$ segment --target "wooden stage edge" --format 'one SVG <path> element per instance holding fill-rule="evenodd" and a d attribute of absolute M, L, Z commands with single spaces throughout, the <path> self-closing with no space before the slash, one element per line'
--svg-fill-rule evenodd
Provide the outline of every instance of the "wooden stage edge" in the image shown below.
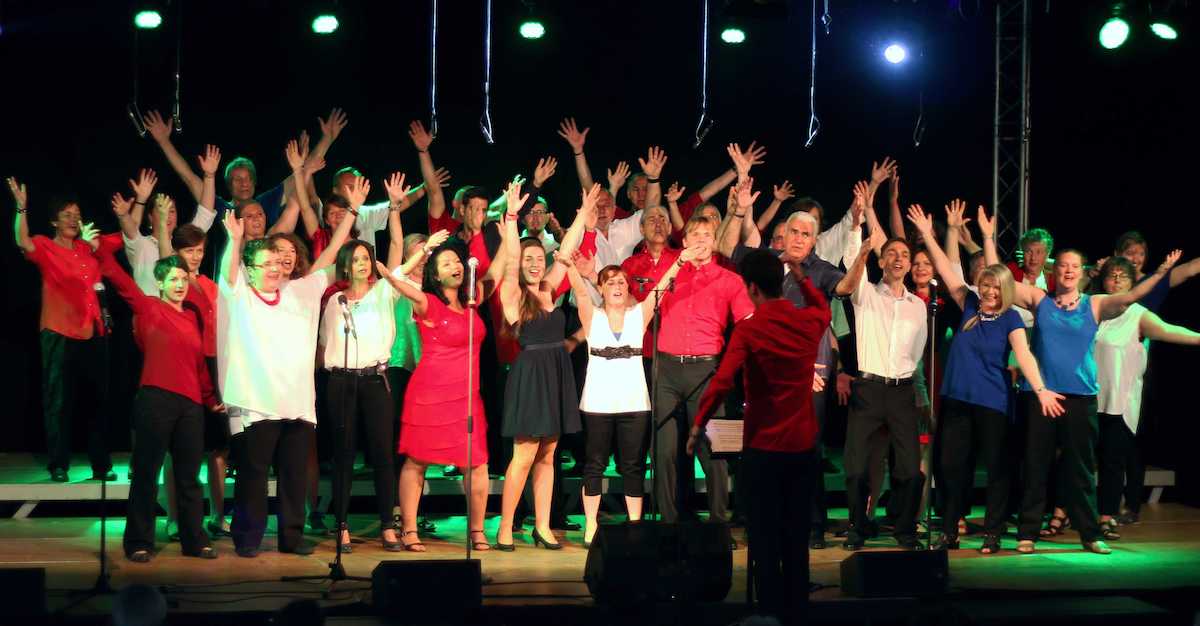
<path fill-rule="evenodd" d="M 950 593 L 944 601 L 991 602 L 988 616 L 1026 619 L 1026 610 L 1061 610 L 1039 604 L 1060 597 L 1076 598 L 1077 612 L 1070 615 L 1125 615 L 1137 623 L 1176 623 L 1149 619 L 1170 614 L 1146 598 L 1172 598 L 1173 610 L 1195 605 L 1200 589 L 1200 510 L 1172 503 L 1144 506 L 1141 523 L 1122 528 L 1123 539 L 1112 543 L 1115 552 L 1107 557 L 1083 553 L 1073 530 L 1053 541 L 1042 541 L 1035 556 L 1017 555 L 1013 536 L 1004 537 L 1002 554 L 991 556 L 978 555 L 979 536 L 967 537 L 950 556 Z M 137 582 L 164 588 L 174 615 L 272 611 L 297 598 L 319 599 L 333 613 L 369 614 L 370 584 L 338 583 L 336 592 L 326 596 L 329 584 L 278 582 L 281 576 L 325 574 L 333 557 L 333 537 L 309 537 L 317 543 L 315 554 L 305 557 L 276 553 L 274 534 L 269 534 L 258 559 L 237 558 L 227 537 L 214 543 L 221 557 L 211 561 L 182 557 L 178 543 L 160 543 L 158 556 L 148 565 L 126 561 L 121 548 L 124 519 L 107 522 L 107 548 L 113 585 L 118 589 Z M 110 608 L 106 597 L 72 605 L 67 591 L 90 588 L 98 573 L 99 521 L 93 518 L 0 519 L 0 568 L 46 568 L 49 611 L 64 611 L 62 617 L 84 619 L 104 615 Z M 565 549 L 554 552 L 532 546 L 529 534 L 517 535 L 515 553 L 475 552 L 489 583 L 484 587 L 485 611 L 545 610 L 554 607 L 596 613 L 582 576 L 587 553 L 581 546 L 581 532 L 555 532 Z M 384 552 L 378 542 L 378 521 L 367 514 L 352 517 L 351 530 L 364 541 L 343 559 L 348 575 L 369 576 L 381 560 L 458 559 L 464 556 L 465 522 L 461 516 L 436 518 L 437 535 L 423 539 L 430 550 L 424 554 Z M 915 601 L 858 601 L 843 595 L 839 587 L 839 564 L 848 555 L 830 535 L 831 548 L 810 552 L 812 580 L 825 587 L 812 595 L 813 611 L 835 622 L 854 613 L 861 624 L 864 607 L 889 613 L 923 610 Z M 734 551 L 733 585 L 725 601 L 706 616 L 738 616 L 745 596 L 746 550 Z M 892 550 L 895 542 L 883 538 L 868 542 L 868 550 Z M 490 516 L 485 524 L 489 540 L 493 540 L 499 516 Z M 742 529 L 734 529 L 736 539 L 744 540 Z M 730 623 L 703 619 L 690 623 Z"/>

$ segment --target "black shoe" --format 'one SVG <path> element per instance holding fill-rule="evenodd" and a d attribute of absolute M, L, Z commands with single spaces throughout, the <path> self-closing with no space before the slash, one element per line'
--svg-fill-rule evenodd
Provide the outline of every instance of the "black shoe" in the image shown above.
<path fill-rule="evenodd" d="M 443 477 L 457 477 L 462 476 L 462 471 L 457 467 L 452 465 L 448 465 L 443 467 Z"/>
<path fill-rule="evenodd" d="M 571 531 L 577 531 L 582 529 L 581 525 L 573 522 L 564 516 L 563 518 L 556 520 L 552 520 L 550 524 L 551 528 L 556 530 Z"/>
<path fill-rule="evenodd" d="M 148 563 L 153 557 L 152 551 L 147 550 L 137 550 L 127 555 L 127 559 L 132 562 L 139 563 Z"/>
<path fill-rule="evenodd" d="M 925 551 L 927 547 L 918 540 L 914 538 L 897 538 L 898 546 L 902 549 L 908 551 Z"/>
<path fill-rule="evenodd" d="M 184 556 L 209 560 L 218 558 L 215 549 L 211 547 L 203 547 L 198 552 L 191 554 L 184 553 Z"/>
<path fill-rule="evenodd" d="M 814 532 L 810 534 L 809 547 L 812 550 L 821 550 L 826 549 L 828 545 L 825 540 L 823 532 Z"/>
<path fill-rule="evenodd" d="M 244 548 L 235 548 L 235 552 L 239 557 L 246 558 L 255 558 L 259 555 L 260 549 L 257 547 L 250 548 L 249 546 Z"/>
<path fill-rule="evenodd" d="M 1122 515 L 1121 515 L 1116 518 L 1118 524 L 1123 526 L 1126 525 L 1130 525 L 1139 523 L 1139 513 L 1135 512 L 1128 512 Z"/>
<path fill-rule="evenodd" d="M 549 550 L 561 550 L 563 546 L 559 542 L 552 543 L 548 541 L 540 534 L 536 528 L 533 528 L 532 534 L 534 546 L 536 547 L 540 544 Z"/>
<path fill-rule="evenodd" d="M 312 555 L 314 552 L 314 547 L 310 544 L 302 541 L 293 548 L 289 549 L 280 548 L 278 552 L 294 554 L 302 556 Z"/>
<path fill-rule="evenodd" d="M 941 534 L 929 544 L 928 549 L 932 551 L 941 550 L 957 550 L 960 548 L 958 539 L 951 539 L 947 534 Z M 900 542 L 902 547 L 904 547 L 904 542 Z"/>
<path fill-rule="evenodd" d="M 219 538 L 229 536 L 231 535 L 231 531 L 227 522 L 224 522 L 223 517 L 220 523 L 210 520 L 206 523 L 206 529 L 212 538 Z"/>
<path fill-rule="evenodd" d="M 68 471 L 63 468 L 55 468 L 50 470 L 50 477 L 53 482 L 58 482 L 63 483 L 68 482 L 69 478 Z"/>
<path fill-rule="evenodd" d="M 864 540 L 860 537 L 853 537 L 849 535 L 842 545 L 842 549 L 849 551 L 856 551 L 862 549 L 865 544 Z"/>
<path fill-rule="evenodd" d="M 418 531 L 420 535 L 423 535 L 436 533 L 437 529 L 436 525 L 426 518 L 419 518 L 417 525 Z M 399 528 L 399 524 L 397 524 L 397 528 Z"/>
<path fill-rule="evenodd" d="M 102 473 L 94 471 L 90 479 L 96 481 L 106 481 L 111 482 L 117 480 L 117 474 L 112 470 L 110 469 Z"/>

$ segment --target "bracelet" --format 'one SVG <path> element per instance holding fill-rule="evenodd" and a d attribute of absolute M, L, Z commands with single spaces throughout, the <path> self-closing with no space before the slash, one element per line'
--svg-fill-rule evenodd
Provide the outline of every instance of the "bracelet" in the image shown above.
<path fill-rule="evenodd" d="M 359 215 L 359 211 L 353 208 L 349 208 L 351 209 L 348 209 L 348 212 L 355 216 L 357 218 Z"/>
<path fill-rule="evenodd" d="M 15 207 L 15 212 L 18 214 L 25 214 L 27 213 L 27 209 L 19 206 Z"/>
<path fill-rule="evenodd" d="M 146 202 L 142 201 L 135 201 L 134 206 L 145 206 L 146 204 Z"/>
<path fill-rule="evenodd" d="M 648 184 L 656 184 L 660 182 L 660 178 L 655 178 L 647 177 L 647 180 Z"/>
<path fill-rule="evenodd" d="M 417 149 L 418 153 L 426 154 L 428 153 L 428 149 L 424 150 Z"/>
<path fill-rule="evenodd" d="M 575 151 L 574 156 L 583 156 L 584 153 L 582 151 L 580 152 L 576 152 Z"/>
<path fill-rule="evenodd" d="M 400 210 L 400 206 L 398 205 L 394 205 L 389 203 L 388 210 L 389 208 L 389 212 L 395 212 Z"/>
<path fill-rule="evenodd" d="M 675 265 L 678 267 L 682 268 L 685 264 L 682 258 L 678 258 L 676 261 Z"/>
<path fill-rule="evenodd" d="M 746 214 L 744 212 L 742 213 L 736 213 L 735 211 L 734 216 L 734 217 L 739 218 L 739 219 L 744 218 Z"/>

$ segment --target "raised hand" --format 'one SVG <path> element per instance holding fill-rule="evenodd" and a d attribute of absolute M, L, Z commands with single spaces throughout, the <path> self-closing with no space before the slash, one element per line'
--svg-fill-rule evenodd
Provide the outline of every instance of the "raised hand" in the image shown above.
<path fill-rule="evenodd" d="M 145 168 L 140 171 L 138 181 L 129 180 L 129 185 L 135 194 L 137 202 L 144 204 L 149 198 L 157 181 L 156 173 L 151 169 Z"/>
<path fill-rule="evenodd" d="M 27 201 L 27 192 L 25 184 L 19 184 L 15 177 L 10 177 L 6 179 L 7 184 L 16 204 L 17 211 L 22 211 L 27 210 L 28 206 Z"/>
<path fill-rule="evenodd" d="M 773 196 L 776 201 L 782 202 L 794 197 L 794 191 L 792 186 L 789 181 L 785 180 L 781 185 L 773 185 Z"/>
<path fill-rule="evenodd" d="M 563 233 L 563 229 L 561 225 L 558 221 L 554 213 L 550 212 L 548 216 L 548 220 L 545 229 L 547 230 L 557 238 L 561 240 Z"/>
<path fill-rule="evenodd" d="M 348 122 L 346 115 L 341 109 L 335 107 L 331 111 L 328 117 L 323 119 L 318 116 L 318 123 L 323 134 L 331 140 L 336 140 Z"/>
<path fill-rule="evenodd" d="M 871 173 L 871 180 L 873 184 L 877 186 L 889 178 L 893 175 L 897 166 L 896 162 L 889 157 L 884 157 L 882 163 L 877 163 L 873 162 Z"/>
<path fill-rule="evenodd" d="M 933 221 L 932 216 L 925 213 L 920 204 L 913 204 L 908 209 L 908 218 L 922 235 L 927 238 L 933 235 Z"/>
<path fill-rule="evenodd" d="M 578 129 L 574 118 L 565 118 L 560 124 L 558 135 L 567 141 L 576 155 L 582 153 L 588 132 L 590 131 L 590 127 L 584 129 L 581 133 Z"/>
<path fill-rule="evenodd" d="M 595 210 L 596 204 L 601 193 L 602 189 L 599 183 L 594 183 L 590 189 L 586 190 L 581 193 L 582 199 L 579 211 L 595 215 Z"/>
<path fill-rule="evenodd" d="M 756 141 L 752 141 L 745 152 L 742 154 L 743 158 L 749 162 L 750 166 L 760 165 L 765 163 L 764 159 L 767 154 L 766 148 L 757 145 Z"/>
<path fill-rule="evenodd" d="M 555 174 L 557 164 L 557 160 L 552 156 L 548 156 L 539 160 L 534 172 L 534 187 L 541 188 L 547 180 Z"/>
<path fill-rule="evenodd" d="M 747 209 L 752 206 L 759 196 L 761 192 L 752 192 L 754 178 L 748 177 L 737 184 L 737 203 L 739 208 L 743 210 Z"/>
<path fill-rule="evenodd" d="M 370 190 L 370 182 L 364 177 L 356 177 L 353 184 L 343 186 L 343 194 L 349 201 L 352 209 L 355 211 L 364 204 Z"/>
<path fill-rule="evenodd" d="M 678 182 L 673 182 L 667 191 L 666 198 L 669 203 L 677 203 L 682 196 L 687 187 L 680 186 Z"/>
<path fill-rule="evenodd" d="M 303 170 L 307 156 L 307 154 L 302 153 L 297 140 L 290 140 L 287 145 L 285 151 L 286 159 L 293 172 L 299 172 Z"/>
<path fill-rule="evenodd" d="M 432 250 L 440 246 L 448 240 L 450 236 L 450 232 L 446 229 L 442 229 L 429 236 L 425 244 L 425 248 Z"/>
<path fill-rule="evenodd" d="M 868 246 L 873 250 L 882 250 L 882 246 L 887 242 L 887 236 L 882 226 L 878 226 L 869 230 Z"/>
<path fill-rule="evenodd" d="M 525 202 L 529 198 L 529 194 L 521 194 L 522 183 L 517 179 L 514 180 L 505 191 L 505 195 L 507 207 L 507 215 L 509 219 L 515 219 Z"/>
<path fill-rule="evenodd" d="M 612 169 L 607 170 L 607 176 L 610 189 L 618 189 L 624 185 L 630 174 L 630 167 L 625 161 L 621 161 L 617 164 L 615 173 Z"/>
<path fill-rule="evenodd" d="M 299 152 L 303 154 L 309 154 L 310 138 L 309 133 L 304 129 L 302 129 L 299 136 Z"/>
<path fill-rule="evenodd" d="M 157 110 L 152 110 L 143 116 L 143 124 L 148 132 L 157 143 L 164 143 L 168 141 L 173 128 L 173 117 L 165 121 Z"/>
<path fill-rule="evenodd" d="M 197 156 L 199 165 L 203 173 L 207 176 L 214 176 L 219 168 L 221 157 L 221 152 L 217 146 L 210 144 L 206 146 L 205 153 Z"/>
<path fill-rule="evenodd" d="M 410 138 L 418 151 L 423 152 L 427 151 L 433 141 L 433 137 L 425 128 L 422 122 L 418 120 L 410 121 L 409 134 Z"/>
<path fill-rule="evenodd" d="M 440 187 L 448 187 L 450 179 L 452 178 L 450 173 L 446 168 L 442 167 L 437 169 L 434 174 L 434 177 Z"/>
<path fill-rule="evenodd" d="M 83 241 L 88 244 L 95 250 L 98 246 L 99 229 L 95 228 L 93 222 L 88 222 L 86 223 L 81 223 L 80 228 L 79 238 Z"/>
<path fill-rule="evenodd" d="M 170 209 L 174 206 L 174 202 L 171 197 L 162 193 L 158 193 L 155 198 L 155 219 L 160 223 L 165 224 L 168 217 Z"/>
<path fill-rule="evenodd" d="M 898 172 L 898 166 L 893 168 L 892 174 L 889 178 L 889 195 L 891 202 L 898 204 L 899 200 L 899 182 L 900 178 Z"/>
<path fill-rule="evenodd" d="M 554 251 L 553 258 L 555 263 L 561 263 L 563 267 L 569 269 L 574 267 L 574 258 L 578 251 L 577 249 L 570 254 L 565 254 L 561 251 Z"/>
<path fill-rule="evenodd" d="M 241 241 L 244 235 L 244 219 L 236 217 L 234 209 L 230 209 L 225 212 L 222 222 L 226 230 L 231 241 Z"/>
<path fill-rule="evenodd" d="M 128 215 L 133 206 L 134 198 L 126 198 L 119 193 L 114 193 L 111 200 L 111 204 L 113 212 L 118 218 Z"/>
<path fill-rule="evenodd" d="M 1180 249 L 1176 249 L 1169 253 L 1163 263 L 1157 268 L 1156 273 L 1166 273 L 1176 264 L 1184 252 Z"/>
<path fill-rule="evenodd" d="M 648 149 L 648 155 L 646 159 L 638 158 L 638 162 L 644 173 L 651 179 L 658 179 L 667 160 L 666 153 L 659 147 L 653 146 Z"/>
<path fill-rule="evenodd" d="M 984 239 L 989 239 L 995 237 L 996 225 L 996 217 L 994 214 L 989 218 L 986 210 L 983 205 L 979 205 L 977 212 L 977 224 Z"/>
<path fill-rule="evenodd" d="M 587 254 L 577 249 L 571 255 L 573 265 L 576 267 L 581 276 L 591 277 L 595 272 L 596 259 L 594 255 Z"/>
<path fill-rule="evenodd" d="M 970 218 L 965 218 L 964 214 L 967 206 L 966 202 L 960 199 L 953 199 L 945 208 L 947 215 L 947 227 L 962 230 L 970 220 Z"/>
<path fill-rule="evenodd" d="M 389 206 L 407 208 L 408 195 L 411 190 L 411 186 L 405 186 L 405 174 L 397 172 L 392 174 L 387 178 L 383 182 L 389 201 Z"/>

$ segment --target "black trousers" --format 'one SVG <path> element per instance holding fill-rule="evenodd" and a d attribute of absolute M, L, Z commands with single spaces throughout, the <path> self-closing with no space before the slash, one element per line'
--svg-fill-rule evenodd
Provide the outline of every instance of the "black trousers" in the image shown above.
<path fill-rule="evenodd" d="M 654 460 L 657 483 L 655 497 L 663 522 L 678 522 L 681 494 L 689 494 L 692 489 L 692 481 L 686 479 L 691 476 L 692 459 L 681 453 L 698 408 L 700 399 L 717 365 L 717 360 L 684 364 L 662 356 L 659 360 L 659 380 L 654 402 L 655 418 L 651 428 L 657 428 L 657 443 Z M 711 522 L 729 522 L 729 472 L 726 460 L 713 458 L 709 442 L 701 437 L 696 450 L 705 476 Z M 723 409 L 719 406 L 715 414 L 724 415 Z"/>
<path fill-rule="evenodd" d="M 809 509 L 812 534 L 823 533 L 827 522 L 827 509 L 825 501 L 824 476 L 822 469 L 823 449 L 827 404 L 827 392 L 835 381 L 826 379 L 827 390 L 813 394 L 813 408 L 818 426 L 816 444 L 812 452 L 817 470 L 813 472 L 813 487 L 810 493 L 810 505 Z"/>
<path fill-rule="evenodd" d="M 392 464 L 397 442 L 394 426 L 393 403 L 386 380 L 383 375 L 359 376 L 335 370 L 330 372 L 326 394 L 327 402 L 327 414 L 333 427 L 334 463 L 332 482 L 334 511 L 338 520 L 345 521 L 347 513 L 353 479 L 356 433 L 360 423 L 364 431 L 368 454 L 373 469 L 375 493 L 379 517 L 384 528 L 392 524 L 396 494 L 396 478 Z"/>
<path fill-rule="evenodd" d="M 400 367 L 390 366 L 386 371 L 389 390 L 392 400 L 392 418 L 394 437 L 391 443 L 391 449 L 393 461 L 393 474 L 398 484 L 400 471 L 403 466 L 404 457 L 397 452 L 403 410 L 404 398 L 407 387 L 412 375 L 411 371 Z"/>
<path fill-rule="evenodd" d="M 108 356 L 109 342 L 107 336 L 96 336 L 87 340 L 72 339 L 49 330 L 42 330 L 40 336 L 42 363 L 42 380 L 44 423 L 48 455 L 47 469 L 69 469 L 71 458 L 71 427 L 82 397 L 91 399 L 91 406 L 78 411 L 87 414 L 88 450 L 89 459 L 94 474 L 103 474 L 113 468 L 106 437 L 109 429 L 109 363 Z"/>
<path fill-rule="evenodd" d="M 306 461 L 309 451 L 314 444 L 315 430 L 312 424 L 299 420 L 261 420 L 232 438 L 232 452 L 238 463 L 235 488 L 235 510 L 231 526 L 235 549 L 258 549 L 267 526 L 268 504 L 268 468 L 273 461 L 277 469 L 278 527 L 278 546 L 281 552 L 293 551 L 301 543 L 305 517 Z"/>
<path fill-rule="evenodd" d="M 1047 507 L 1047 482 L 1054 459 L 1056 448 L 1062 449 L 1058 464 L 1060 490 L 1056 498 L 1066 510 L 1074 527 L 1079 530 L 1082 542 L 1091 542 L 1100 538 L 1096 500 L 1095 476 L 1096 466 L 1094 450 L 1098 439 L 1097 405 L 1095 396 L 1068 395 L 1062 404 L 1066 412 L 1057 418 L 1043 416 L 1036 395 L 1031 392 L 1021 393 L 1027 406 L 1027 449 L 1025 471 L 1025 487 L 1022 501 L 1018 537 L 1022 540 L 1037 540 L 1042 523 L 1042 519 Z"/>
<path fill-rule="evenodd" d="M 622 479 L 624 495 L 631 497 L 642 497 L 644 492 L 645 470 L 645 452 L 643 445 L 649 421 L 649 412 L 634 412 L 610 414 L 586 413 L 582 414 L 587 425 L 586 460 L 583 472 L 583 494 L 588 495 L 601 495 L 603 473 L 614 450 L 613 441 L 616 437 L 616 457 L 618 470 Z"/>
<path fill-rule="evenodd" d="M 925 478 L 920 469 L 919 437 L 918 432 L 920 416 L 915 400 L 915 389 L 911 384 L 897 387 L 887 386 L 880 382 L 859 378 L 853 382 L 844 459 L 851 534 L 851 539 L 862 539 L 855 531 L 866 527 L 867 498 L 870 493 L 869 473 L 870 441 L 873 434 L 886 426 L 895 461 L 892 474 L 893 493 L 888 508 L 889 514 L 895 509 L 895 536 L 902 540 L 915 539 L 917 516 Z"/>
<path fill-rule="evenodd" d="M 138 550 L 154 551 L 158 477 L 166 453 L 169 449 L 173 458 L 180 541 L 184 555 L 194 556 L 211 543 L 202 526 L 204 501 L 198 475 L 203 453 L 204 410 L 200 405 L 181 395 L 155 387 L 141 387 L 134 400 L 133 415 L 136 437 L 131 463 L 133 472 L 127 510 L 127 519 L 123 544 L 127 556 Z"/>
<path fill-rule="evenodd" d="M 1099 435 L 1098 453 L 1100 466 L 1098 488 L 1099 514 L 1113 516 L 1119 515 L 1122 495 L 1131 511 L 1138 511 L 1143 494 L 1145 469 L 1142 463 L 1136 435 L 1130 431 L 1122 416 L 1100 413 L 1098 417 Z"/>
<path fill-rule="evenodd" d="M 747 532 L 758 601 L 764 612 L 782 617 L 785 624 L 801 618 L 807 604 L 809 584 L 809 556 L 807 540 L 810 514 L 808 510 L 813 483 L 813 474 L 820 474 L 820 465 L 814 452 L 793 453 L 769 451 L 748 448 L 743 451 L 740 471 L 743 478 L 739 483 L 746 501 Z"/>
<path fill-rule="evenodd" d="M 950 538 L 957 537 L 958 521 L 970 508 L 969 497 L 973 483 L 975 463 L 971 459 L 982 461 L 987 473 L 985 531 L 988 535 L 998 537 L 1005 531 L 1006 513 L 1011 479 L 1006 455 L 1007 417 L 1004 413 L 980 405 L 943 397 L 941 405 L 939 453 L 942 477 L 945 482 L 944 496 L 943 533 Z"/>

